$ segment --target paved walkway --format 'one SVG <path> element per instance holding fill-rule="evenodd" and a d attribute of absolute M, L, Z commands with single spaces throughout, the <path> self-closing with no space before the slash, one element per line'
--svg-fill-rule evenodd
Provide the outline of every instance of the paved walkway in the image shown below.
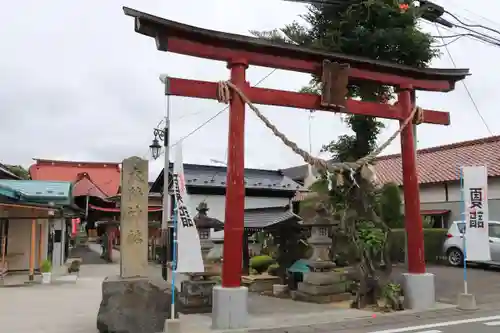
<path fill-rule="evenodd" d="M 119 274 L 119 264 L 103 264 L 98 261 L 99 253 L 92 250 L 84 253 L 84 263 L 81 268 L 80 279 L 75 283 L 54 284 L 49 286 L 41 285 L 33 285 L 24 287 L 0 288 L 0 331 L 16 333 L 96 333 L 96 317 L 101 297 L 101 283 L 106 276 Z M 401 313 L 385 315 L 380 314 L 374 319 L 371 312 L 348 309 L 337 309 L 329 305 L 309 304 L 251 294 L 249 302 L 249 311 L 251 315 L 251 326 L 257 328 L 255 332 L 276 333 L 294 332 L 301 333 L 335 332 L 377 325 L 385 325 L 399 323 L 403 325 L 425 319 L 429 320 L 433 318 L 463 317 L 468 315 L 455 309 L 448 308 L 424 312 L 406 311 Z M 194 327 L 207 331 L 211 321 L 209 315 L 191 315 L 188 320 L 183 319 L 183 323 L 188 323 L 193 327 L 187 331 L 195 332 Z M 488 289 L 494 290 L 500 282 L 498 272 L 486 272 L 490 279 L 481 281 L 490 284 L 481 288 L 484 296 Z M 160 275 L 160 266 L 151 264 L 149 275 Z M 492 301 L 483 308 L 500 308 L 500 304 Z M 455 269 L 443 268 L 453 276 L 461 272 Z M 473 283 L 473 288 L 480 288 L 481 280 Z M 476 278 L 475 274 L 471 269 L 471 277 Z M 437 276 L 438 289 L 441 279 Z M 454 282 L 449 282 L 454 288 Z M 458 293 L 459 289 L 452 294 Z M 94 264 L 84 264 L 89 262 Z"/>
<path fill-rule="evenodd" d="M 59 285 L 35 285 L 23 287 L 0 288 L 0 331 L 4 332 L 21 333 L 96 333 L 96 316 L 101 296 L 102 268 L 108 268 L 104 265 L 97 265 L 99 269 L 89 266 L 84 267 L 82 271 L 86 277 L 80 278 L 78 282 Z M 111 272 L 113 267 L 109 267 Z"/>

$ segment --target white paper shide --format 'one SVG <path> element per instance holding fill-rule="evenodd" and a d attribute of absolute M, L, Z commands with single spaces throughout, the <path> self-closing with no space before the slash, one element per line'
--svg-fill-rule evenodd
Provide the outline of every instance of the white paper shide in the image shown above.
<path fill-rule="evenodd" d="M 488 179 L 486 166 L 469 166 L 462 168 L 464 198 L 465 202 L 465 214 L 466 230 L 465 234 L 466 252 L 467 261 L 487 261 L 491 260 L 488 230 L 488 208 L 487 183 Z"/>
<path fill-rule="evenodd" d="M 181 143 L 177 144 L 175 163 L 174 161 L 173 187 L 176 205 L 176 212 L 177 246 L 177 253 L 176 272 L 187 273 L 195 273 L 204 272 L 204 265 L 203 261 L 200 241 L 196 226 L 193 220 L 193 216 L 189 210 L 189 199 L 186 188 L 184 175 Z"/>

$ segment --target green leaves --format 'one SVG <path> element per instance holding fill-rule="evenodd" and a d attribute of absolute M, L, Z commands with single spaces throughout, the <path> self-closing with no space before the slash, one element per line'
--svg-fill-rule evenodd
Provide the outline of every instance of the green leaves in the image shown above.
<path fill-rule="evenodd" d="M 358 222 L 356 229 L 357 237 L 362 247 L 367 250 L 374 254 L 379 253 L 382 249 L 384 244 L 385 238 L 385 233 L 379 228 L 375 227 L 374 222 L 366 221 Z"/>
<path fill-rule="evenodd" d="M 401 193 L 398 184 L 389 183 L 384 185 L 381 191 L 379 198 L 379 208 L 381 217 L 387 225 L 391 228 L 404 228 L 404 222 L 403 215 L 401 211 L 402 204 Z"/>
<path fill-rule="evenodd" d="M 26 180 L 30 179 L 30 175 L 28 170 L 26 170 L 23 166 L 19 165 L 6 165 L 7 168 L 14 174 L 22 179 Z"/>

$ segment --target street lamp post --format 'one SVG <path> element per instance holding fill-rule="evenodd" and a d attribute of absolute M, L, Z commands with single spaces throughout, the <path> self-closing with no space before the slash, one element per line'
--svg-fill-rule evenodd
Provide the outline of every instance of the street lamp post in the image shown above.
<path fill-rule="evenodd" d="M 165 120 L 165 127 L 162 129 L 155 128 L 153 131 L 154 137 L 153 141 L 150 147 L 153 159 L 158 159 L 161 154 L 161 146 L 159 140 L 163 140 L 164 156 L 164 168 L 163 197 L 163 208 L 161 228 L 161 239 L 162 243 L 161 252 L 161 264 L 162 276 L 164 280 L 168 280 L 168 270 L 167 263 L 169 255 L 169 230 L 168 225 L 171 215 L 171 211 L 169 185 L 169 139 L 170 117 L 170 104 L 168 100 L 167 105 L 167 110 Z M 166 85 L 167 80 L 165 75 L 160 75 L 160 81 Z"/>

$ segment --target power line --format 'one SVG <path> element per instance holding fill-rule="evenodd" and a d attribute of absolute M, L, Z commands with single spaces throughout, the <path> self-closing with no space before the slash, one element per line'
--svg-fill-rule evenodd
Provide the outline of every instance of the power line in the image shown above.
<path fill-rule="evenodd" d="M 257 87 L 259 85 L 274 73 L 277 69 L 274 69 L 271 71 L 265 76 L 258 81 L 254 86 Z M 228 148 L 226 148 L 224 158 L 224 160 L 227 160 L 228 150 Z"/>
<path fill-rule="evenodd" d="M 475 109 L 475 110 L 479 116 L 485 127 L 491 136 L 493 136 L 493 134 L 490 128 L 481 113 L 476 102 L 475 101 L 467 85 L 464 80 L 461 80 L 462 84 L 463 84 L 468 96 L 472 103 Z M 447 45 L 444 45 L 445 49 L 454 67 L 457 68 L 457 66 L 451 53 Z M 435 24 L 437 31 L 440 36 L 442 35 L 438 25 L 436 24 Z"/>
<path fill-rule="evenodd" d="M 449 15 L 457 21 L 462 25 L 466 27 L 473 28 L 481 28 L 495 33 L 500 34 L 500 32 L 499 30 L 488 27 L 481 24 L 470 24 L 466 23 L 460 19 L 457 15 L 454 14 L 449 12 L 450 11 L 445 10 L 445 13 Z"/>
<path fill-rule="evenodd" d="M 462 10 L 478 17 L 485 21 L 487 21 L 497 26 L 500 26 L 500 23 L 493 21 L 493 20 L 479 14 L 473 12 L 465 8 L 461 8 Z M 465 19 L 468 21 L 473 22 L 473 21 L 469 19 Z"/>
<path fill-rule="evenodd" d="M 445 47 L 457 41 L 464 36 L 454 36 L 456 37 L 452 40 L 446 43 L 442 42 L 444 43 L 440 45 L 434 45 L 434 47 Z M 447 37 L 451 37 L 449 36 L 444 36 Z"/>
<path fill-rule="evenodd" d="M 180 139 L 175 143 L 170 147 L 173 147 L 175 146 L 192 135 L 205 126 L 229 108 L 229 105 L 228 105 L 213 116 L 207 120 L 199 126 Z M 273 70 L 256 83 L 255 86 L 257 86 L 260 84 L 276 71 L 278 69 L 273 69 Z"/>
<path fill-rule="evenodd" d="M 188 138 L 207 125 L 225 111 L 230 107 L 226 106 L 214 115 L 198 126 L 180 139 L 170 146 L 168 147 L 171 148 Z M 254 86 L 255 87 L 259 85 L 273 74 L 277 69 L 276 68 L 272 70 L 268 73 L 268 74 L 258 81 Z M 162 151 L 159 156 L 163 155 L 165 151 Z M 227 148 L 226 150 L 226 156 L 227 154 Z"/>

